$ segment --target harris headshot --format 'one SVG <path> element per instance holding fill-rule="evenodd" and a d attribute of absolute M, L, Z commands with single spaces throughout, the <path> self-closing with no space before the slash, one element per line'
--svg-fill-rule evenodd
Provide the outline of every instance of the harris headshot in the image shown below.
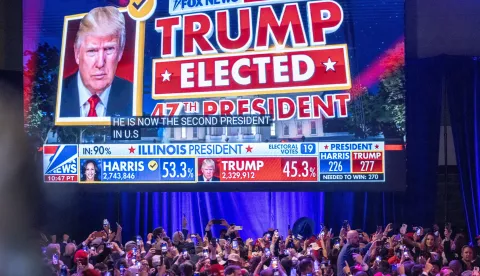
<path fill-rule="evenodd" d="M 202 174 L 203 175 L 199 176 L 198 181 L 203 182 L 220 181 L 220 178 L 215 176 L 214 173 L 215 175 L 216 168 L 215 161 L 211 159 L 204 159 L 201 165 L 201 170 Z"/>
<path fill-rule="evenodd" d="M 81 182 L 89 182 L 100 181 L 101 173 L 100 169 L 95 160 L 86 160 L 83 164 L 81 168 Z"/>
<path fill-rule="evenodd" d="M 117 8 L 111 6 L 94 8 L 84 16 L 66 20 L 65 26 L 67 35 L 64 39 L 63 71 L 57 102 L 57 119 L 70 119 L 75 118 L 74 122 L 82 122 L 97 121 L 103 117 L 107 122 L 111 116 L 134 116 L 134 100 L 133 71 L 135 40 L 137 39 L 134 33 L 127 33 L 127 30 L 135 31 L 135 22 Z"/>

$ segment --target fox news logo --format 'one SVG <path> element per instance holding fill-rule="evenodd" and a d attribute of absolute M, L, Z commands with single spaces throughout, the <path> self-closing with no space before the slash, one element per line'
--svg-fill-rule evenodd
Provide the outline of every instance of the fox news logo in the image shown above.
<path fill-rule="evenodd" d="M 225 9 L 233 8 L 243 6 L 248 6 L 279 3 L 291 2 L 293 1 L 277 0 L 170 0 L 170 14 L 181 14 L 212 10 Z M 304 0 L 297 0 L 292 2 L 302 1 L 306 1 Z"/>
<path fill-rule="evenodd" d="M 44 155 L 44 173 L 46 181 L 59 182 L 76 181 L 78 176 L 78 168 L 77 164 L 78 152 L 78 145 L 45 145 L 43 149 Z"/>

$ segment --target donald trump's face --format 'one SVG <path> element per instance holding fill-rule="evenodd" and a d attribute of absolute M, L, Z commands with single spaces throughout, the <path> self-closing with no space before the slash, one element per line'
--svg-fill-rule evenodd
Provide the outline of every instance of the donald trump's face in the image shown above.
<path fill-rule="evenodd" d="M 214 165 L 210 165 L 204 164 L 201 169 L 203 175 L 206 181 L 212 179 L 215 169 Z"/>
<path fill-rule="evenodd" d="M 105 89 L 111 85 L 114 79 L 117 67 L 123 53 L 120 44 L 120 39 L 119 35 L 103 35 L 87 34 L 78 48 L 75 48 L 75 56 L 81 78 L 84 85 L 92 94 L 99 94 L 106 90 Z"/>

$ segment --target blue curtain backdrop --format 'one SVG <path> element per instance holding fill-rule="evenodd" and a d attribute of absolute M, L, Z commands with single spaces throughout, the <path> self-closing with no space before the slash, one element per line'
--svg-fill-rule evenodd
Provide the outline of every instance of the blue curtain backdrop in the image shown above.
<path fill-rule="evenodd" d="M 187 217 L 189 230 L 193 233 L 203 234 L 206 223 L 212 218 L 223 218 L 230 222 L 244 227 L 241 237 L 259 237 L 270 227 L 278 228 L 282 233 L 286 233 L 289 225 L 293 226 L 294 222 L 301 217 L 310 217 L 315 223 L 315 231 L 319 231 L 320 223 L 324 223 L 338 232 L 343 220 L 350 220 L 352 227 L 374 231 L 377 225 L 385 225 L 390 222 L 399 224 L 408 220 L 407 212 L 402 203 L 404 197 L 403 193 L 362 193 L 280 192 L 193 193 L 131 192 L 116 193 L 92 192 L 85 188 L 76 186 L 65 186 L 61 188 L 48 189 L 49 203 L 41 209 L 46 222 L 41 230 L 46 233 L 59 235 L 67 233 L 78 242 L 83 240 L 93 231 L 101 229 L 103 219 L 107 218 L 116 230 L 115 222 L 119 222 L 123 228 L 123 242 L 130 240 L 133 235 L 140 234 L 144 237 L 156 227 L 163 226 L 169 235 L 181 228 L 181 220 L 184 213 Z"/>
<path fill-rule="evenodd" d="M 480 152 L 480 94 L 480 61 L 478 58 L 466 57 L 444 57 L 445 77 L 445 89 L 447 89 L 453 135 L 462 193 L 468 232 L 471 240 L 480 233 Z"/>
<path fill-rule="evenodd" d="M 258 237 L 269 227 L 277 228 L 285 234 L 289 224 L 293 225 L 296 219 L 306 216 L 319 223 L 323 221 L 323 204 L 324 199 L 322 193 L 271 193 L 267 192 L 237 193 L 174 193 L 121 193 L 121 222 L 134 222 L 132 226 L 125 228 L 126 235 L 129 237 L 137 233 L 144 236 L 157 226 L 163 226 L 169 234 L 181 229 L 182 214 L 186 215 L 190 232 L 204 235 L 204 227 L 209 220 L 215 218 L 223 218 L 230 222 L 245 227 L 241 234 L 245 237 Z"/>

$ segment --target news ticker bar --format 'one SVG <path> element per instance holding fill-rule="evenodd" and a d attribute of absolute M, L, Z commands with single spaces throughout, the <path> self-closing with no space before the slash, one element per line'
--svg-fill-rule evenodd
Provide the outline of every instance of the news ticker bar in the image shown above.
<path fill-rule="evenodd" d="M 317 142 L 313 143 L 230 143 L 208 144 L 195 143 L 189 144 L 97 144 L 67 145 L 44 145 L 44 173 L 46 182 L 114 183 L 195 183 L 207 181 L 244 182 L 283 182 L 287 181 L 320 182 L 385 182 L 385 146 L 383 142 Z M 202 168 L 202 164 L 213 164 L 212 179 Z M 95 170 L 95 179 L 88 179 L 87 170 Z"/>

